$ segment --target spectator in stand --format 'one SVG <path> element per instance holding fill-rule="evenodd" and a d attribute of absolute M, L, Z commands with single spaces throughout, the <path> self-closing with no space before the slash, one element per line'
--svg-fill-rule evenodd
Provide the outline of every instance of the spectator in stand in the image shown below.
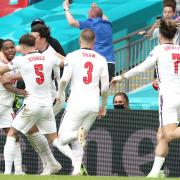
<path fill-rule="evenodd" d="M 176 0 L 163 0 L 163 5 L 168 4 L 166 3 L 171 3 L 175 8 L 177 3 Z"/>
<path fill-rule="evenodd" d="M 115 74 L 115 60 L 113 47 L 112 36 L 112 26 L 110 22 L 111 21 L 108 21 L 107 17 L 103 15 L 103 12 L 101 8 L 100 8 L 94 3 L 91 5 L 88 16 L 88 19 L 87 19 L 83 21 L 76 20 L 71 13 L 69 9 L 69 1 L 67 0 L 65 0 L 63 4 L 64 9 L 66 17 L 67 20 L 70 25 L 81 30 L 86 28 L 90 29 L 95 33 L 96 39 L 95 46 L 94 44 L 93 50 L 97 52 L 106 58 L 107 63 L 108 65 L 109 79 L 110 81 Z"/>
<path fill-rule="evenodd" d="M 169 20 L 173 20 L 176 14 L 176 1 L 174 0 L 164 0 L 163 3 L 163 19 Z M 153 26 L 151 27 L 147 33 L 143 31 L 138 34 L 143 34 L 149 38 L 159 38 L 159 28 L 161 20 L 162 19 L 157 19 Z M 180 29 L 178 28 L 178 31 L 177 31 L 175 36 L 173 42 L 177 44 L 180 44 Z M 157 79 L 156 72 L 154 72 L 154 80 L 152 84 L 153 88 L 156 90 L 158 90 L 158 79 L 157 81 L 156 77 Z M 178 27 L 178 22 L 177 21 L 177 25 Z"/>
<path fill-rule="evenodd" d="M 169 20 L 173 20 L 174 15 L 175 17 L 176 12 L 176 8 L 175 3 L 174 3 L 170 1 L 166 1 L 163 5 L 163 17 L 158 19 L 157 17 L 157 19 L 153 25 L 147 32 L 146 36 L 148 37 L 146 38 L 159 38 L 159 29 L 161 21 L 161 19 Z M 179 44 L 180 42 L 180 31 L 179 28 L 173 40 L 173 41 L 175 44 Z"/>
<path fill-rule="evenodd" d="M 114 109 L 129 109 L 129 100 L 127 94 L 123 92 L 119 92 L 115 94 L 113 98 L 113 101 Z"/>
<path fill-rule="evenodd" d="M 142 35 L 146 36 L 145 37 L 153 39 L 153 38 L 157 38 L 159 39 L 159 29 L 160 23 L 162 19 L 175 21 L 177 25 L 177 28 L 179 25 L 179 21 L 175 19 L 176 17 L 176 2 L 173 0 L 165 0 L 163 3 L 163 17 L 159 16 L 156 17 L 156 21 L 155 22 L 152 26 L 147 32 L 145 31 L 141 31 L 137 34 Z M 173 41 L 173 43 L 180 44 L 180 29 L 178 28 L 178 31 L 177 31 Z M 157 41 L 159 42 L 159 40 Z"/>

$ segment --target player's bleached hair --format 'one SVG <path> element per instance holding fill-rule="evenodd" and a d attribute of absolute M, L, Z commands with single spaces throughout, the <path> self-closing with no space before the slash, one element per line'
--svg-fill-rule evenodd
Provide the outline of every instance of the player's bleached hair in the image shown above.
<path fill-rule="evenodd" d="M 26 34 L 22 36 L 21 37 L 19 41 L 20 46 L 21 45 L 25 45 L 31 47 L 35 46 L 36 39 L 35 38 L 35 37 L 30 34 Z"/>
<path fill-rule="evenodd" d="M 176 23 L 172 21 L 168 20 L 161 20 L 159 29 L 161 36 L 162 34 L 165 38 L 169 39 L 173 39 L 177 31 Z"/>
<path fill-rule="evenodd" d="M 93 43 L 95 39 L 95 35 L 93 31 L 89 29 L 85 29 L 81 32 L 80 36 L 82 40 L 88 43 Z"/>

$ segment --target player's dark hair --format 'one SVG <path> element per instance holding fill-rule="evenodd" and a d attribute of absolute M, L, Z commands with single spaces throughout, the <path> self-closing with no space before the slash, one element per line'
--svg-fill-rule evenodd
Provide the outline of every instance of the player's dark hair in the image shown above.
<path fill-rule="evenodd" d="M 162 35 L 166 38 L 169 39 L 173 39 L 177 31 L 176 24 L 175 22 L 165 20 L 161 20 L 160 26 L 159 30 L 161 35 Z"/>
<path fill-rule="evenodd" d="M 83 40 L 88 43 L 90 43 L 94 42 L 95 38 L 95 35 L 93 31 L 89 29 L 84 29 L 81 33 L 81 35 L 80 35 Z"/>
<path fill-rule="evenodd" d="M 11 42 L 15 47 L 15 44 L 13 40 L 9 39 L 4 39 L 6 40 L 2 40 L 1 43 L 1 50 L 3 47 L 5 42 Z"/>
<path fill-rule="evenodd" d="M 20 46 L 21 45 L 25 45 L 31 47 L 35 46 L 35 41 L 36 41 L 35 37 L 30 34 L 26 34 L 22 36 L 21 37 L 19 41 Z"/>
<path fill-rule="evenodd" d="M 34 25 L 31 30 L 31 32 L 38 32 L 40 36 L 40 37 L 48 39 L 50 38 L 50 31 L 49 27 L 45 26 L 47 25 L 40 24 L 36 24 L 38 25 Z"/>

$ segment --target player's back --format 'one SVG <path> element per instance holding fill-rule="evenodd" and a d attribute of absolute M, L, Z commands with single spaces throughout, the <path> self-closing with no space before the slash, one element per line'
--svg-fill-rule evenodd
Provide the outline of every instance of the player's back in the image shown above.
<path fill-rule="evenodd" d="M 169 44 L 166 44 L 158 46 L 157 45 L 156 52 L 158 55 L 158 72 L 160 80 L 160 90 L 166 92 L 175 92 L 180 93 L 180 47 L 179 45 Z"/>
<path fill-rule="evenodd" d="M 76 51 L 75 51 L 67 56 L 67 60 L 69 68 L 72 69 L 71 82 L 71 93 L 68 102 L 68 107 L 70 110 L 75 109 L 80 111 L 80 110 L 84 111 L 85 110 L 94 111 L 98 111 L 99 109 L 99 82 L 103 73 L 107 67 L 106 59 L 94 51 L 85 49 L 81 49 Z M 106 75 L 108 76 L 108 72 Z"/>
<path fill-rule="evenodd" d="M 56 63 L 57 65 L 57 59 L 54 59 L 49 56 L 41 54 L 36 52 L 37 53 L 32 53 L 28 54 L 25 56 L 20 56 L 14 59 L 13 62 L 14 66 L 19 69 L 20 72 L 25 83 L 26 89 L 28 91 L 29 95 L 26 99 L 25 103 L 32 104 L 34 104 L 44 106 L 51 106 L 52 104 L 51 93 L 50 88 L 51 76 L 52 68 Z M 50 61 L 49 58 L 50 58 L 52 59 Z"/>

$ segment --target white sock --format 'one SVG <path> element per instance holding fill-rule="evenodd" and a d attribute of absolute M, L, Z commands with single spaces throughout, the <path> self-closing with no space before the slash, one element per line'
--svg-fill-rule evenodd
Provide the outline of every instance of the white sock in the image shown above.
<path fill-rule="evenodd" d="M 83 155 L 83 149 L 78 140 L 77 140 L 72 143 L 73 158 L 72 163 L 74 167 L 73 173 L 74 171 L 75 175 L 76 173 L 80 172 L 80 168 L 82 163 Z"/>
<path fill-rule="evenodd" d="M 15 173 L 19 173 L 22 172 L 22 159 L 21 150 L 20 143 L 18 142 L 16 142 L 15 154 L 14 165 L 15 169 Z"/>
<path fill-rule="evenodd" d="M 151 172 L 148 174 L 152 174 L 155 175 L 159 174 L 160 171 L 162 166 L 163 166 L 165 159 L 165 157 L 163 157 L 155 156 L 155 158 L 153 166 Z"/>
<path fill-rule="evenodd" d="M 70 158 L 72 161 L 72 151 L 69 145 L 64 145 L 64 146 L 59 143 L 59 139 L 57 137 L 52 143 L 53 146 L 55 147 L 62 153 L 66 156 Z"/>
<path fill-rule="evenodd" d="M 35 150 L 38 154 L 42 160 L 44 166 L 45 165 L 47 164 L 52 165 L 57 164 L 57 162 L 52 153 L 49 147 L 49 145 L 47 141 L 47 140 L 44 135 L 43 136 L 40 132 L 36 132 L 36 133 L 29 135 L 32 143 L 32 145 Z"/>
<path fill-rule="evenodd" d="M 4 174 L 11 174 L 12 169 L 12 165 L 15 157 L 16 141 L 17 140 L 13 137 L 7 136 L 6 143 L 4 147 L 4 154 L 5 166 L 5 170 Z"/>
<path fill-rule="evenodd" d="M 35 151 L 36 151 L 40 158 L 42 162 L 44 168 L 47 164 L 46 159 L 45 157 L 44 159 L 44 157 L 40 152 L 39 148 L 36 146 L 36 142 L 34 142 L 34 137 L 35 139 L 37 135 L 38 137 L 39 133 L 38 134 L 34 133 L 35 134 L 29 134 L 25 136 L 28 138 L 28 139 L 31 145 Z"/>

